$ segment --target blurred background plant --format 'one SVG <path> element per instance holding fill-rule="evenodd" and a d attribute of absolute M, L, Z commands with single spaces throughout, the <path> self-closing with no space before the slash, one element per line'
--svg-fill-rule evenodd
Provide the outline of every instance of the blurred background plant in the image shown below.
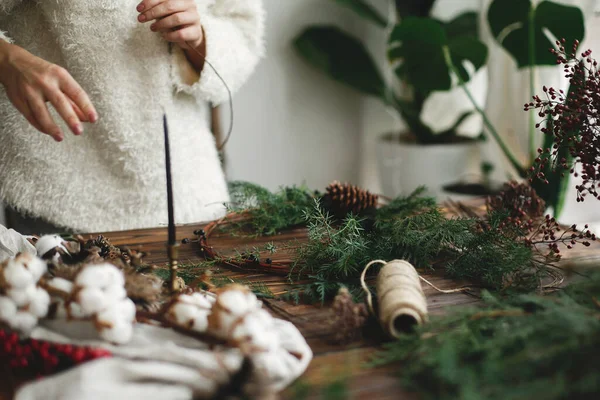
<path fill-rule="evenodd" d="M 466 112 L 457 119 L 452 127 L 443 132 L 434 132 L 421 118 L 424 102 L 433 92 L 451 90 L 453 83 L 453 74 L 445 59 L 445 51 L 449 52 L 463 81 L 468 82 L 474 73 L 485 64 L 487 56 L 487 46 L 478 39 L 477 12 L 466 12 L 447 22 L 429 16 L 435 0 L 396 0 L 395 5 L 396 18 L 381 15 L 364 0 L 332 0 L 354 12 L 381 29 L 391 28 L 388 44 L 388 65 L 378 66 L 364 44 L 358 38 L 332 25 L 314 25 L 307 28 L 294 39 L 294 46 L 300 56 L 335 80 L 345 84 L 365 94 L 379 98 L 385 105 L 397 111 L 409 127 L 409 132 L 418 144 L 436 144 L 456 141 L 456 129 L 473 111 Z M 394 70 L 395 80 L 387 83 L 383 71 L 387 68 Z M 394 81 L 401 82 L 400 88 L 396 86 Z M 470 68 L 463 66 L 468 61 Z"/>
<path fill-rule="evenodd" d="M 478 37 L 478 13 L 469 10 L 445 22 L 430 16 L 436 0 L 397 0 L 393 2 L 395 15 L 388 18 L 379 13 L 364 0 L 331 0 L 353 11 L 367 21 L 389 31 L 387 47 L 387 65 L 377 65 L 364 44 L 357 38 L 332 25 L 313 25 L 303 30 L 294 40 L 294 47 L 302 58 L 335 80 L 381 100 L 386 106 L 396 111 L 408 127 L 409 133 L 417 144 L 457 143 L 457 127 L 475 112 L 479 114 L 488 133 L 495 141 L 520 178 L 526 178 L 536 158 L 541 136 L 536 133 L 536 114 L 530 113 L 528 127 L 521 128 L 528 136 L 527 160 L 520 160 L 515 149 L 507 144 L 467 85 L 477 71 L 487 64 L 488 48 Z M 548 51 L 555 47 L 554 40 L 564 38 L 567 43 L 583 39 L 585 30 L 584 15 L 579 7 L 548 1 L 535 3 L 530 0 L 493 0 L 487 12 L 486 19 L 493 37 L 515 61 L 518 69 L 528 69 L 530 98 L 534 96 L 536 87 L 535 68 L 541 66 L 556 65 L 556 57 Z M 473 108 L 461 114 L 450 128 L 442 132 L 435 132 L 423 119 L 423 107 L 428 97 L 437 92 L 449 90 L 456 86 L 461 86 Z M 557 216 L 562 211 L 569 176 L 555 173 L 548 169 L 545 175 L 547 182 L 535 178 L 532 184 Z M 552 148 L 553 144 L 551 134 L 543 138 L 542 148 Z M 452 161 L 444 161 L 437 166 L 441 175 Z M 385 80 L 383 71 L 393 70 L 392 79 Z M 491 181 L 488 174 L 482 178 L 483 184 L 490 185 Z M 490 172 L 490 162 L 485 162 L 485 170 Z M 427 186 L 426 176 L 418 179 Z M 460 152 L 453 157 L 465 157 Z M 461 163 L 456 169 L 465 168 Z M 409 179 L 397 175 L 397 179 Z M 558 157 L 569 157 L 566 153 Z"/>

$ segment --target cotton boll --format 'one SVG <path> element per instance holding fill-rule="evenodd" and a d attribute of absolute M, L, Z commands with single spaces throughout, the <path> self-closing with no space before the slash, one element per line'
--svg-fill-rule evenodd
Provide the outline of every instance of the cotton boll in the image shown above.
<path fill-rule="evenodd" d="M 189 296 L 185 296 L 190 298 L 190 302 L 191 302 L 199 307 L 204 308 L 211 308 L 214 303 L 215 299 L 212 297 L 210 297 L 198 292 L 194 292 Z"/>
<path fill-rule="evenodd" d="M 77 302 L 80 304 L 83 311 L 86 315 L 90 315 L 102 310 L 106 308 L 109 302 L 106 295 L 103 291 L 98 288 L 94 287 L 86 287 L 77 294 Z"/>
<path fill-rule="evenodd" d="M 245 317 L 242 323 L 238 324 L 234 329 L 232 333 L 232 338 L 237 341 L 247 341 L 250 346 L 266 351 L 272 350 L 279 347 L 279 340 L 277 334 L 273 329 L 272 318 L 265 310 L 258 310 Z"/>
<path fill-rule="evenodd" d="M 115 266 L 111 264 L 105 264 L 105 266 L 107 273 L 109 277 L 109 284 L 111 285 L 123 287 L 125 285 L 125 281 L 124 276 L 122 271 L 120 270 Z"/>
<path fill-rule="evenodd" d="M 207 310 L 201 310 L 203 309 L 199 310 L 198 311 L 193 319 L 193 323 L 191 327 L 194 331 L 200 332 L 203 333 L 207 331 L 208 327 L 208 317 L 209 311 Z"/>
<path fill-rule="evenodd" d="M 183 303 L 178 302 L 172 306 L 169 313 L 171 317 L 176 323 L 180 325 L 185 326 L 189 325 L 191 321 L 195 318 L 198 311 L 197 307 L 191 304 Z"/>
<path fill-rule="evenodd" d="M 127 298 L 127 293 L 125 289 L 122 285 L 110 285 L 104 289 L 104 292 L 108 300 L 111 304 L 115 303 L 125 298 Z"/>
<path fill-rule="evenodd" d="M 47 285 L 56 290 L 66 293 L 70 293 L 73 289 L 73 283 L 65 279 L 61 278 L 53 278 L 47 282 Z"/>
<path fill-rule="evenodd" d="M 47 272 L 47 265 L 45 261 L 37 257 L 28 254 L 24 254 L 20 257 L 26 256 L 30 259 L 26 261 L 26 267 L 31 273 L 35 282 L 38 282 L 43 275 Z"/>
<path fill-rule="evenodd" d="M 39 238 L 35 244 L 36 250 L 39 257 L 42 257 L 52 250 L 58 248 L 66 252 L 67 251 L 63 244 L 63 240 L 60 236 L 56 235 L 46 235 Z"/>
<path fill-rule="evenodd" d="M 130 323 L 135 320 L 136 312 L 136 308 L 134 303 L 128 297 L 104 309 L 97 313 L 96 317 L 97 321 L 104 325 L 113 325 L 119 322 L 126 322 Z"/>
<path fill-rule="evenodd" d="M 112 326 L 117 323 L 117 321 L 123 319 L 118 310 L 118 308 L 113 306 L 102 310 L 96 314 L 96 319 L 101 325 L 106 326 Z"/>
<path fill-rule="evenodd" d="M 134 302 L 131 299 L 127 298 L 122 300 L 117 304 L 115 308 L 116 308 L 122 320 L 130 322 L 135 320 L 136 314 L 136 307 Z"/>
<path fill-rule="evenodd" d="M 8 323 L 11 328 L 24 333 L 30 333 L 37 324 L 38 320 L 34 315 L 28 312 L 22 311 L 18 311 Z"/>
<path fill-rule="evenodd" d="M 3 271 L 6 282 L 11 288 L 19 289 L 23 289 L 35 283 L 33 275 L 25 266 L 20 260 L 16 259 L 10 261 Z"/>
<path fill-rule="evenodd" d="M 4 296 L 0 296 L 0 320 L 4 321 L 8 321 L 13 318 L 17 311 L 17 307 L 14 301 L 9 298 Z"/>
<path fill-rule="evenodd" d="M 110 327 L 104 328 L 100 331 L 100 336 L 105 340 L 112 343 L 119 344 L 125 344 L 130 341 L 133 335 L 133 327 L 130 322 L 122 321 L 115 321 L 117 322 Z"/>
<path fill-rule="evenodd" d="M 46 316 L 48 312 L 48 308 L 50 303 L 50 297 L 46 290 L 39 287 L 36 287 L 34 298 L 30 299 L 28 311 L 34 315 L 38 318 L 42 318 Z"/>
<path fill-rule="evenodd" d="M 261 304 L 252 292 L 246 292 L 239 290 L 228 290 L 219 295 L 218 300 L 222 307 L 235 315 L 242 315 L 254 309 L 259 308 Z"/>
<path fill-rule="evenodd" d="M 13 300 L 18 307 L 22 307 L 26 306 L 35 295 L 36 291 L 36 286 L 31 285 L 23 289 L 9 289 L 6 294 Z"/>
<path fill-rule="evenodd" d="M 75 280 L 75 283 L 80 286 L 85 286 L 103 288 L 114 285 L 119 286 L 124 286 L 124 278 L 122 272 L 115 266 L 104 262 L 103 264 L 91 265 L 85 267 L 77 276 Z"/>

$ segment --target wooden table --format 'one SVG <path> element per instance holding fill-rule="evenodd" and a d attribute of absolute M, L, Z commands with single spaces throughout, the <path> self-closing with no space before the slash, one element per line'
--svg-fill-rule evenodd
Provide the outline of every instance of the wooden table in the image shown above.
<path fill-rule="evenodd" d="M 266 306 L 277 317 L 291 321 L 301 331 L 314 353 L 314 358 L 304 376 L 293 386 L 282 393 L 281 398 L 295 398 L 295 394 L 303 388 L 311 387 L 309 398 L 319 399 L 324 398 L 323 390 L 343 380 L 347 384 L 348 398 L 360 399 L 364 398 L 381 399 L 411 399 L 417 396 L 404 392 L 400 386 L 397 376 L 400 367 L 369 369 L 364 367 L 364 363 L 374 352 L 379 350 L 381 339 L 369 338 L 343 346 L 333 343 L 332 339 L 335 328 L 331 323 L 331 315 L 328 306 L 314 305 L 295 305 L 280 300 L 264 299 Z M 167 228 L 157 228 L 142 230 L 102 233 L 115 245 L 120 246 L 139 247 L 150 254 L 145 258 L 145 262 L 162 267 L 166 266 L 167 259 L 166 248 Z M 294 240 L 302 241 L 306 236 L 306 230 L 298 229 L 281 235 L 251 239 L 235 238 L 216 233 L 210 237 L 210 244 L 223 253 L 237 249 L 251 248 L 271 242 L 282 244 Z M 442 294 L 423 284 L 431 314 L 444 314 L 450 307 L 477 304 L 478 298 L 464 293 Z M 264 283 L 274 293 L 283 292 L 288 286 L 285 275 L 253 271 L 245 271 L 223 268 L 223 275 L 238 279 Z M 590 248 L 578 247 L 565 254 L 564 264 L 576 263 L 594 264 L 600 254 L 600 243 L 593 243 Z M 183 263 L 191 263 L 202 260 L 199 244 L 193 242 L 181 246 L 180 259 Z M 465 282 L 458 282 L 446 279 L 438 275 L 422 275 L 439 288 L 446 289 L 462 286 Z M 177 235 L 179 240 L 186 238 L 194 238 L 194 231 L 203 227 L 202 225 L 178 226 Z M 0 400 L 12 398 L 4 383 L 0 392 Z M 274 262 L 279 257 L 290 257 L 279 252 L 272 256 Z"/>
<path fill-rule="evenodd" d="M 333 383 L 343 380 L 347 382 L 347 388 L 351 398 L 396 399 L 407 399 L 415 397 L 402 391 L 397 376 L 398 368 L 366 369 L 363 364 L 380 345 L 380 341 L 367 339 L 345 346 L 333 344 L 332 338 L 335 327 L 331 325 L 331 317 L 329 308 L 318 305 L 295 305 L 283 301 L 266 299 L 265 303 L 274 315 L 293 322 L 304 336 L 314 353 L 314 359 L 299 383 L 282 394 L 282 398 L 293 398 L 300 385 L 312 387 L 312 398 L 320 398 L 320 391 Z M 145 260 L 160 266 L 168 262 L 165 247 L 167 236 L 166 229 L 150 229 L 105 234 L 115 245 L 142 246 L 143 250 L 151 253 Z M 294 239 L 303 240 L 307 233 L 300 229 L 273 237 L 251 239 L 233 238 L 222 234 L 211 236 L 210 244 L 220 251 L 249 248 L 262 245 L 268 242 L 283 243 Z M 442 294 L 427 286 L 423 285 L 431 314 L 443 314 L 451 306 L 474 304 L 478 302 L 477 298 L 464 293 Z M 275 293 L 286 288 L 286 276 L 253 271 L 227 270 L 225 274 L 234 278 L 263 282 Z M 565 262 L 591 262 L 600 252 L 600 245 L 593 243 L 592 248 L 576 248 L 567 254 Z M 190 243 L 182 246 L 180 256 L 181 262 L 201 260 L 198 243 Z M 461 282 L 452 281 L 436 275 L 423 276 L 441 289 L 462 286 Z M 193 238 L 193 231 L 200 228 L 200 225 L 178 227 L 178 239 Z"/>

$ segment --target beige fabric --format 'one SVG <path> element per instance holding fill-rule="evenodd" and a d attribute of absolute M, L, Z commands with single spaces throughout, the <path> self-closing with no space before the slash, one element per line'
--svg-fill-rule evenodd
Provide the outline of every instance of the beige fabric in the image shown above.
<path fill-rule="evenodd" d="M 237 349 L 210 349 L 203 343 L 165 328 L 144 324 L 137 324 L 131 341 L 125 345 L 117 346 L 98 340 L 98 334 L 90 324 L 85 322 L 46 321 L 32 332 L 32 337 L 41 340 L 99 347 L 109 350 L 115 355 L 112 359 L 103 359 L 90 362 L 56 375 L 27 384 L 17 392 L 15 400 L 39 400 L 124 399 L 141 398 L 150 400 L 206 398 L 212 397 L 222 385 L 227 385 L 242 365 L 243 357 Z M 252 376 L 243 390 L 254 399 L 266 391 L 278 391 L 288 385 L 305 371 L 312 357 L 312 352 L 297 329 L 287 321 L 277 320 L 276 330 L 284 352 L 293 351 L 299 358 L 251 356 Z M 291 363 L 295 364 L 293 368 L 283 368 Z"/>

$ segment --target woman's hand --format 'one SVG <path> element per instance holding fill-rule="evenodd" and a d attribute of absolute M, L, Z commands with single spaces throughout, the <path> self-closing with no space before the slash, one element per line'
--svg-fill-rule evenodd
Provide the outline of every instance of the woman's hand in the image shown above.
<path fill-rule="evenodd" d="M 45 102 L 50 102 L 75 135 L 79 135 L 84 131 L 81 122 L 95 122 L 98 117 L 95 109 L 86 93 L 64 68 L 46 61 L 33 55 L 20 47 L 3 42 L 0 46 L 0 83 L 4 85 L 8 98 L 17 109 L 23 114 L 30 124 L 43 133 L 50 135 L 57 141 L 63 141 L 64 135 L 51 116 Z"/>
<path fill-rule="evenodd" d="M 202 45 L 204 38 L 200 17 L 194 0 L 143 0 L 137 7 L 137 11 L 139 12 L 138 21 L 144 23 L 149 22 L 153 22 L 150 27 L 151 31 L 160 32 L 165 40 L 178 44 L 184 49 L 189 49 L 189 45 L 197 49 Z"/>
<path fill-rule="evenodd" d="M 205 52 L 205 47 L 204 34 L 195 0 L 144 0 L 136 6 L 139 13 L 138 21 L 143 23 L 152 22 L 150 29 L 155 32 L 160 32 L 165 40 L 175 43 L 185 50 L 189 59 L 199 72 L 203 68 Z"/>

